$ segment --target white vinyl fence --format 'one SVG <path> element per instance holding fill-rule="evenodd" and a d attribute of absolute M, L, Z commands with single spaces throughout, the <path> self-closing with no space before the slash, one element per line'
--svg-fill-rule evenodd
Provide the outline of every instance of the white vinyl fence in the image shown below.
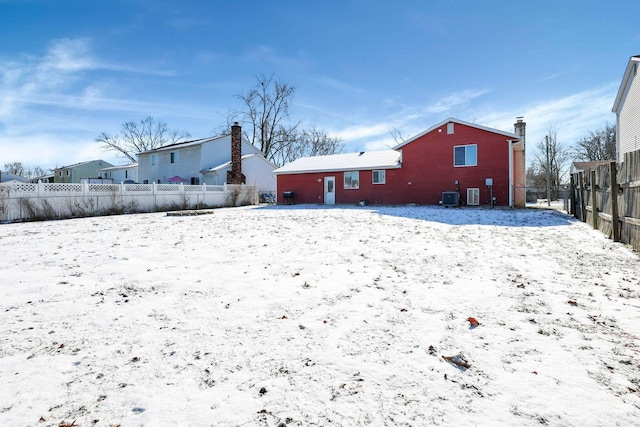
<path fill-rule="evenodd" d="M 242 185 L 224 185 L 218 186 L 208 185 L 152 184 L 32 183 L 5 183 L 0 185 L 0 221 L 5 222 L 67 218 L 142 212 L 193 209 L 248 205 L 258 203 L 257 187 Z"/>

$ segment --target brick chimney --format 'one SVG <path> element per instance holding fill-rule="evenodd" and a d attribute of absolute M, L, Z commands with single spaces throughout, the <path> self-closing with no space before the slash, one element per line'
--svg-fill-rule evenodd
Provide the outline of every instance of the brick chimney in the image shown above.
<path fill-rule="evenodd" d="M 231 171 L 226 182 L 229 184 L 243 184 L 245 180 L 242 170 L 241 157 L 242 159 L 242 138 L 241 127 L 236 121 L 231 127 Z"/>

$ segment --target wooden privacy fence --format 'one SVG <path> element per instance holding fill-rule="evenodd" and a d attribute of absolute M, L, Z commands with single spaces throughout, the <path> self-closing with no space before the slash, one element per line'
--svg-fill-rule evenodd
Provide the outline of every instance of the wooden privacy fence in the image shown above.
<path fill-rule="evenodd" d="M 618 164 L 614 161 L 599 165 L 594 168 L 571 174 L 571 214 L 576 218 L 588 223 L 608 236 L 615 241 L 619 241 L 631 245 L 636 251 L 640 251 L 640 150 L 624 154 L 624 161 Z"/>
<path fill-rule="evenodd" d="M 130 213 L 245 205 L 258 203 L 258 193 L 256 187 L 243 185 L 219 185 L 145 184 L 39 183 L 35 184 L 21 183 L 5 183 L 0 186 L 0 222 L 8 222 L 26 220 L 39 220 Z"/>

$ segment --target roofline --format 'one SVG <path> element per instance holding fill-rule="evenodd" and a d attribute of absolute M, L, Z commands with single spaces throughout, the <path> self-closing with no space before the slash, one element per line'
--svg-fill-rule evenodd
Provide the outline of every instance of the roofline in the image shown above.
<path fill-rule="evenodd" d="M 359 167 L 337 168 L 312 169 L 296 170 L 277 172 L 277 170 L 273 171 L 273 175 L 298 174 L 310 173 L 331 172 L 358 171 L 370 170 L 387 169 L 397 169 L 402 167 L 402 163 L 398 163 L 393 165 L 384 165 L 372 167 Z"/>
<path fill-rule="evenodd" d="M 617 114 L 619 110 L 619 107 L 621 102 L 629 80 L 631 73 L 632 65 L 636 62 L 640 62 L 640 55 L 636 55 L 631 57 L 630 58 L 624 73 L 623 78 L 620 85 L 611 111 Z"/>
<path fill-rule="evenodd" d="M 93 160 L 81 162 L 74 164 L 63 166 L 56 168 L 52 169 L 55 170 L 64 169 L 77 167 L 83 165 L 88 164 L 93 162 L 97 162 L 101 161 L 105 163 L 112 164 L 102 159 L 96 159 L 94 160 Z"/>
<path fill-rule="evenodd" d="M 138 163 L 133 163 L 126 165 L 122 165 L 109 167 L 98 169 L 100 171 L 110 170 L 121 169 L 129 168 L 134 167 L 138 167 Z"/>
<path fill-rule="evenodd" d="M 401 143 L 392 149 L 397 150 L 419 138 L 448 123 L 453 122 L 459 124 L 494 133 L 502 135 L 507 137 L 513 141 L 519 141 L 520 137 L 516 134 L 492 128 L 460 120 L 453 117 L 450 117 L 431 127 L 419 134 Z"/>
<path fill-rule="evenodd" d="M 262 159 L 268 163 L 275 168 L 277 167 L 270 161 L 260 153 L 251 153 L 247 154 L 243 154 L 241 158 L 241 162 L 250 158 L 257 157 Z M 231 167 L 231 161 L 227 161 L 219 165 L 206 169 L 200 170 L 200 173 L 205 173 L 222 169 L 229 167 Z"/>
<path fill-rule="evenodd" d="M 183 141 L 167 145 L 150 150 L 145 151 L 138 153 L 138 155 L 161 151 L 174 148 L 178 146 L 189 144 L 198 145 L 211 141 L 219 139 L 230 136 L 230 134 L 223 134 L 223 135 L 207 137 L 188 141 Z"/>

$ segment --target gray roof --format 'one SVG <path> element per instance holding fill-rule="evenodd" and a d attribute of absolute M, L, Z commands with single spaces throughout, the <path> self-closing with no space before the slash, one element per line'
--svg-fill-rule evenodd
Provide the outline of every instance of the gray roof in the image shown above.
<path fill-rule="evenodd" d="M 203 138 L 195 140 L 180 142 L 175 143 L 150 150 L 138 153 L 138 154 L 144 154 L 175 149 L 177 148 L 181 148 L 193 146 L 201 145 L 208 142 L 231 136 L 228 134 L 223 135 L 212 137 Z"/>

